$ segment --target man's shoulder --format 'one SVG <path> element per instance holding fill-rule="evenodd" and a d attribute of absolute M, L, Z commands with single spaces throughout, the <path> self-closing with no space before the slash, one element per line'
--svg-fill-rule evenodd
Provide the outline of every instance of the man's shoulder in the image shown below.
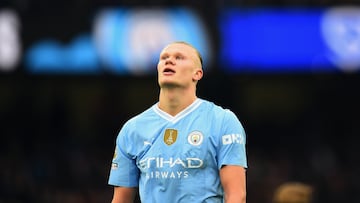
<path fill-rule="evenodd" d="M 214 112 L 215 113 L 227 113 L 231 112 L 231 110 L 222 106 L 222 105 L 215 103 L 215 102 L 203 99 L 202 99 L 204 108 L 206 108 Z"/>

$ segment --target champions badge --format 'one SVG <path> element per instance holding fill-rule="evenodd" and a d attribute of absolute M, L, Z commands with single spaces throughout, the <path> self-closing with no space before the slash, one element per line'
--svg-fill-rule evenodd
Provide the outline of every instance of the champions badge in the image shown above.
<path fill-rule="evenodd" d="M 164 135 L 164 140 L 165 144 L 170 145 L 171 145 L 176 142 L 178 133 L 179 132 L 175 129 L 166 129 Z"/>
<path fill-rule="evenodd" d="M 195 131 L 191 132 L 188 136 L 188 141 L 191 145 L 198 146 L 203 142 L 203 134 L 201 132 L 197 131 Z"/>

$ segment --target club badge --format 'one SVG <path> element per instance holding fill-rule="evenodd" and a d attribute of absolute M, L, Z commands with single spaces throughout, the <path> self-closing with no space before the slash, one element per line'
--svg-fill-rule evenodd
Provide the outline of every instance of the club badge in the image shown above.
<path fill-rule="evenodd" d="M 188 141 L 191 145 L 198 146 L 203 142 L 203 134 L 201 132 L 197 131 L 195 131 L 191 132 L 188 136 Z"/>

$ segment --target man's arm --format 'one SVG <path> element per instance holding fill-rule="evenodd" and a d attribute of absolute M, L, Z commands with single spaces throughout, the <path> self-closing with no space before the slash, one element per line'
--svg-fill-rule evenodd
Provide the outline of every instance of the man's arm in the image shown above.
<path fill-rule="evenodd" d="M 124 187 L 115 186 L 114 188 L 114 192 L 112 202 L 110 203 L 133 203 L 135 198 L 136 190 L 136 188 L 132 188 Z"/>
<path fill-rule="evenodd" d="M 224 165 L 220 170 L 220 177 L 221 183 L 224 189 L 225 197 L 225 203 L 246 203 L 246 172 L 244 168 L 245 167 L 230 165 Z"/>

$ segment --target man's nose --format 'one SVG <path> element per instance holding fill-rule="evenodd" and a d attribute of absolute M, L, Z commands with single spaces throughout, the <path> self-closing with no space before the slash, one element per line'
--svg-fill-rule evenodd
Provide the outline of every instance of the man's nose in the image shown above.
<path fill-rule="evenodd" d="M 168 57 L 165 62 L 165 66 L 167 64 L 174 64 L 174 61 L 172 57 Z"/>

